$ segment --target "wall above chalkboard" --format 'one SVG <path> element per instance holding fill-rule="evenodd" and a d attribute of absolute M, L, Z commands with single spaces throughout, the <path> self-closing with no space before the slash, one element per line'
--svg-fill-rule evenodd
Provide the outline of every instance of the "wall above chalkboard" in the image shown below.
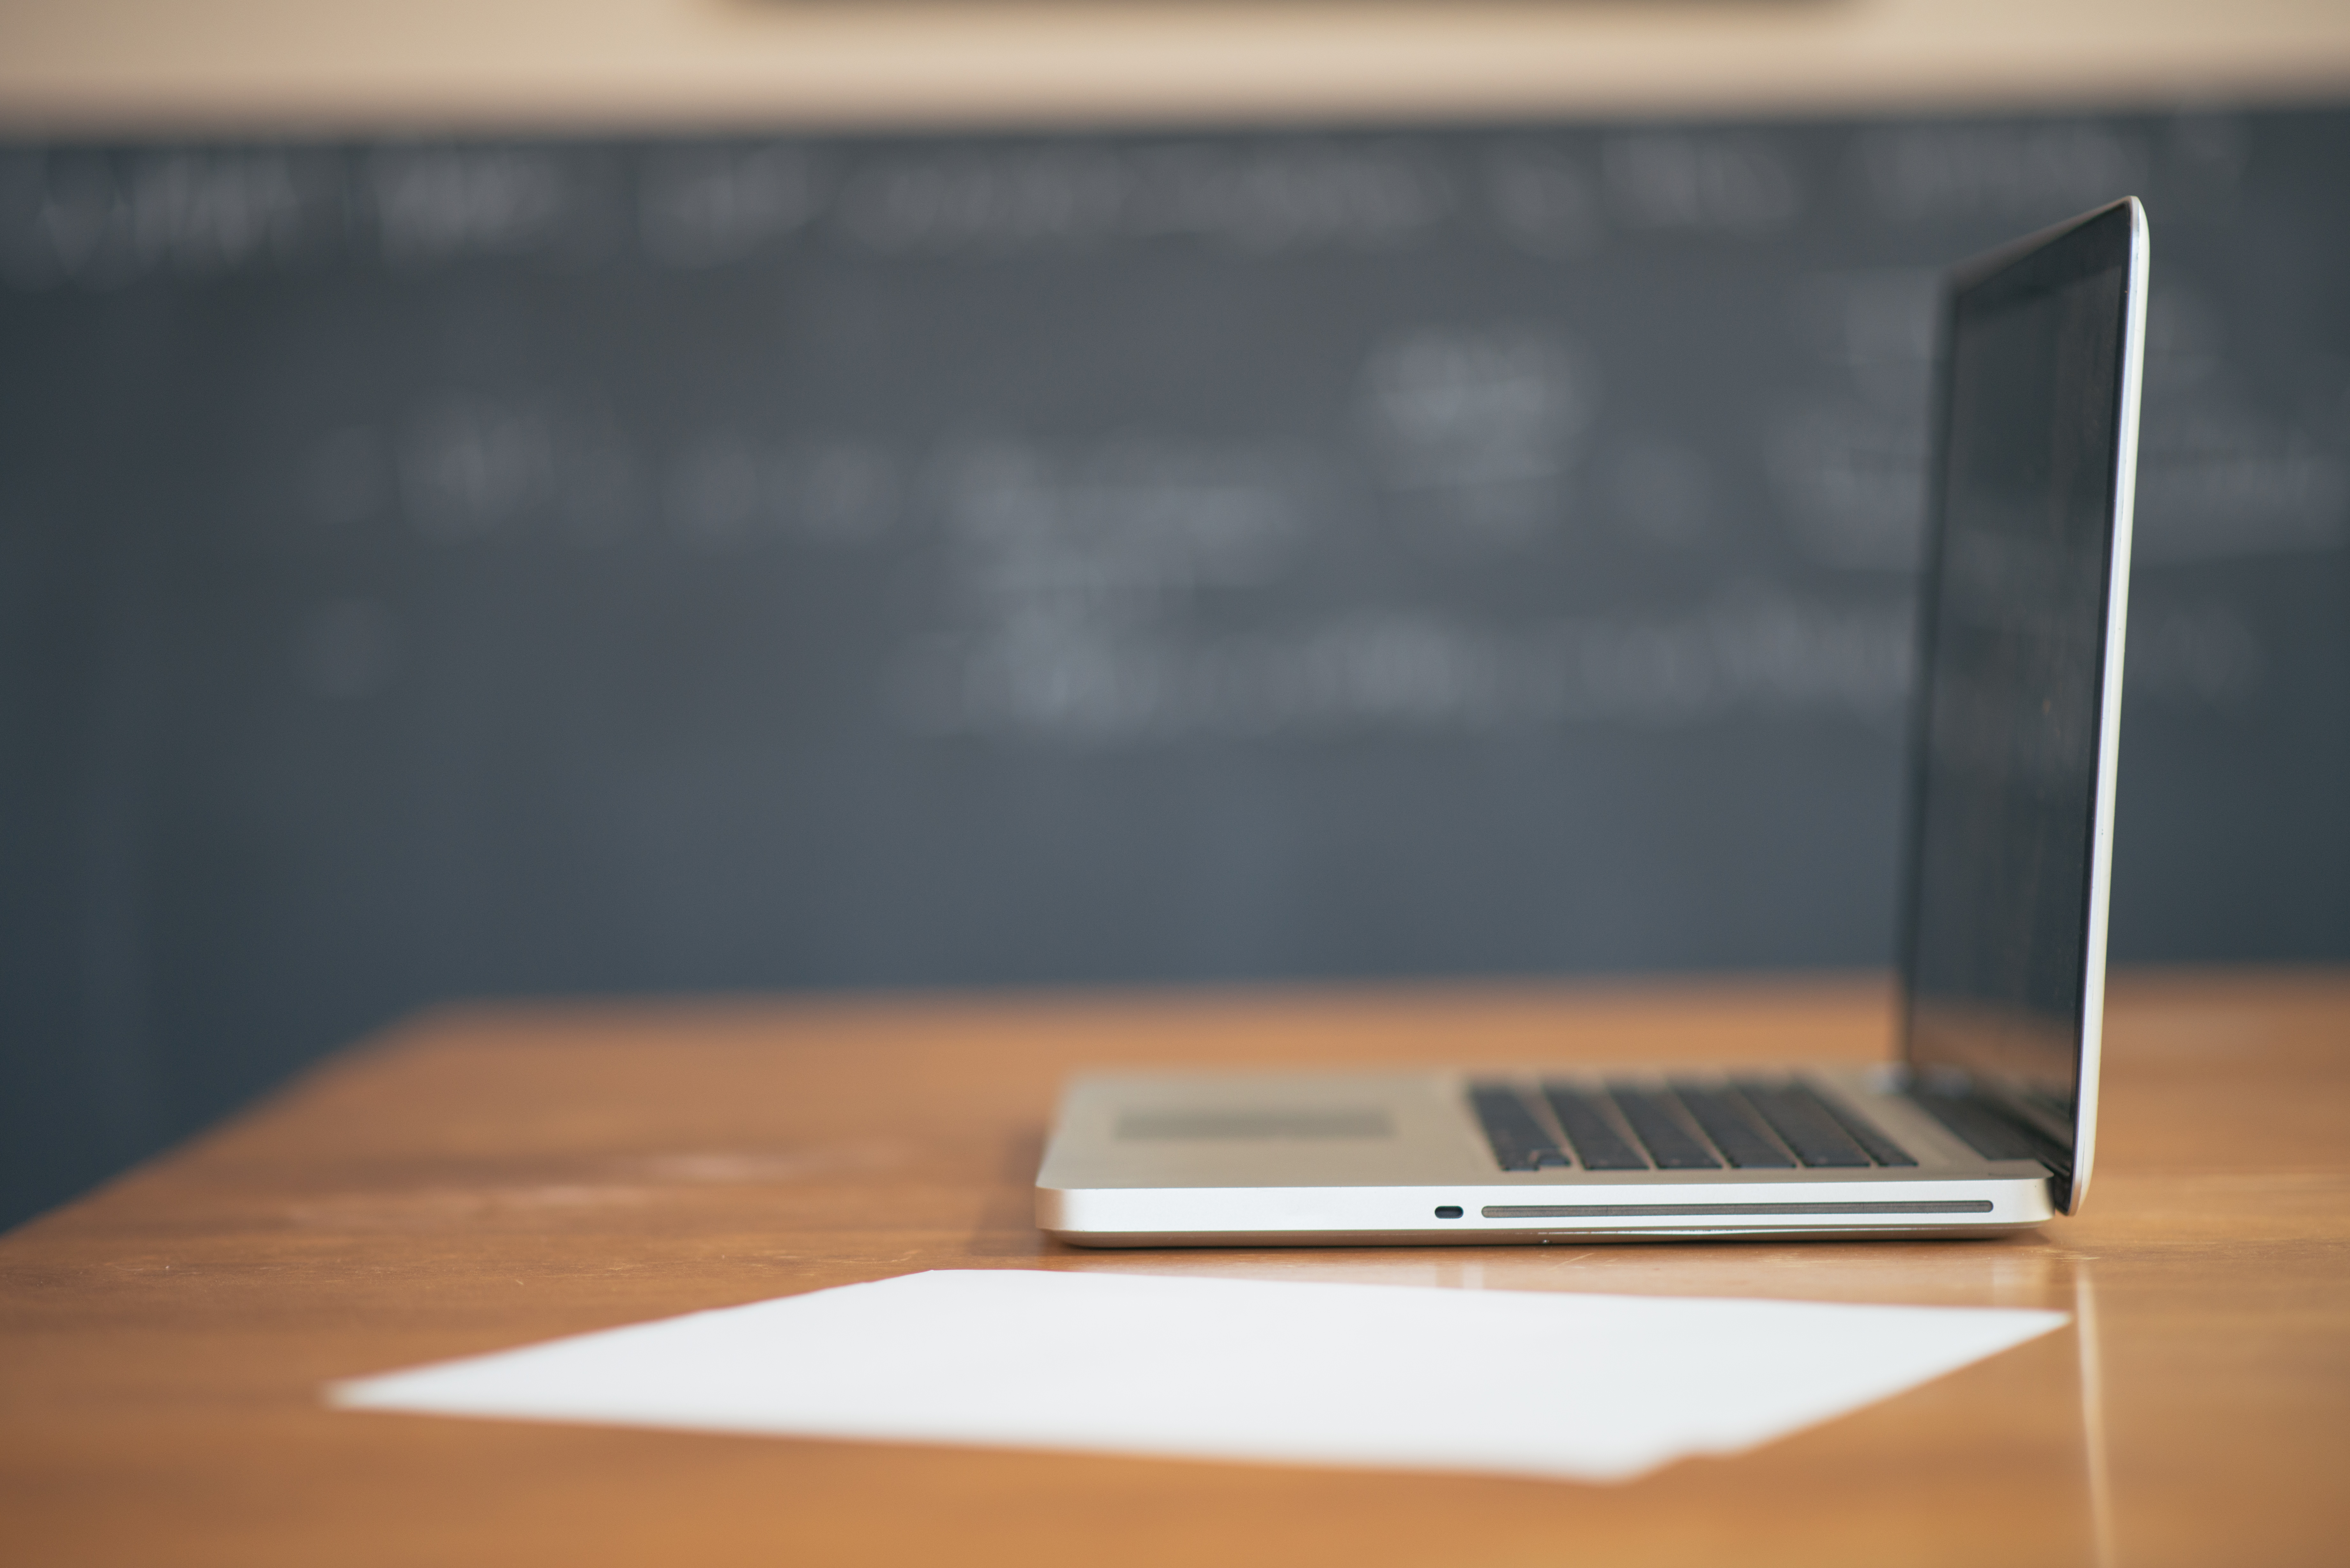
<path fill-rule="evenodd" d="M 2335 103 L 2350 94 L 2350 9 L 2321 0 L 2236 0 L 2226 6 L 2147 5 L 2129 0 L 1986 0 L 1950 6 L 1896 0 L 1477 0 L 1444 5 L 1393 0 L 477 0 L 465 5 L 282 5 L 271 0 L 79 0 L 77 5 L 0 6 L 0 125 L 36 134 L 288 134 L 611 130 L 1128 127 L 1368 124 L 1580 117 L 1969 113 Z"/>

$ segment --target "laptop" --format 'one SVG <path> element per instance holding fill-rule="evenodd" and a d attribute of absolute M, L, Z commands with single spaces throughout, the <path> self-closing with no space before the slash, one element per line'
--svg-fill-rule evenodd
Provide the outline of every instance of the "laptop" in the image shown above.
<path fill-rule="evenodd" d="M 1723 1072 L 1527 1066 L 1476 1072 L 1100 1074 L 1069 1083 L 1037 1180 L 1037 1224 L 1060 1241 L 1089 1246 L 1439 1243 L 1747 1237 L 1932 1237 L 2011 1233 L 2081 1208 L 2094 1161 L 2116 765 L 2148 261 L 2148 230 L 2140 202 L 2129 197 L 1957 267 L 1948 278 L 1923 583 L 1899 955 L 1901 1059 L 1877 1068 L 1800 1064 Z"/>

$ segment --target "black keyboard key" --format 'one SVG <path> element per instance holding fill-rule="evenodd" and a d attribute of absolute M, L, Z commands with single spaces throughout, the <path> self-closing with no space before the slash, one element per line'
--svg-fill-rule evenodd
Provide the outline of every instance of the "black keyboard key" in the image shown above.
<path fill-rule="evenodd" d="M 1721 1161 L 1677 1119 L 1661 1095 L 1634 1087 L 1611 1085 L 1609 1095 L 1659 1169 L 1721 1168 Z"/>
<path fill-rule="evenodd" d="M 1741 1100 L 1727 1091 L 1693 1084 L 1676 1082 L 1671 1092 L 1734 1168 L 1794 1168 L 1798 1162 L 1771 1137 L 1769 1132 Z"/>
<path fill-rule="evenodd" d="M 1916 1167 L 1918 1160 L 1866 1118 L 1848 1109 L 1834 1097 L 1804 1089 L 1826 1114 L 1864 1149 L 1877 1165 L 1890 1168 Z"/>
<path fill-rule="evenodd" d="M 1868 1168 L 1874 1163 L 1868 1151 L 1843 1127 L 1812 1090 L 1799 1085 L 1740 1082 L 1733 1086 L 1807 1168 Z"/>
<path fill-rule="evenodd" d="M 1546 1084 L 1542 1087 L 1544 1097 L 1583 1168 L 1593 1170 L 1633 1170 L 1648 1168 L 1648 1159 L 1625 1138 L 1586 1095 L 1565 1084 Z"/>
<path fill-rule="evenodd" d="M 1987 1160 L 2036 1160 L 2044 1158 L 2037 1140 L 2018 1126 L 1980 1102 L 1961 1095 L 1918 1088 L 1908 1096 L 1930 1113 L 1974 1151 Z"/>
<path fill-rule="evenodd" d="M 1470 1098 L 1497 1161 L 1504 1171 L 1562 1168 L 1571 1163 L 1549 1133 L 1544 1129 L 1513 1087 L 1503 1084 L 1485 1083 L 1471 1085 Z"/>

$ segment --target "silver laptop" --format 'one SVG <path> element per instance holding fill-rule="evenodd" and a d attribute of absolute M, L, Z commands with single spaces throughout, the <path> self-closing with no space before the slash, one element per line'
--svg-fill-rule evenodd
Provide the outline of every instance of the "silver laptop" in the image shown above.
<path fill-rule="evenodd" d="M 1949 277 L 1921 622 L 1900 959 L 1902 1060 L 1873 1070 L 1805 1064 L 1722 1072 L 1525 1066 L 1481 1072 L 1095 1075 L 1068 1085 L 1037 1182 L 1038 1225 L 1062 1241 L 1094 1246 L 1418 1243 L 1790 1236 L 1948 1236 L 2008 1233 L 2080 1209 L 2092 1170 L 2148 243 L 2143 208 L 2131 197 L 1959 267 Z"/>

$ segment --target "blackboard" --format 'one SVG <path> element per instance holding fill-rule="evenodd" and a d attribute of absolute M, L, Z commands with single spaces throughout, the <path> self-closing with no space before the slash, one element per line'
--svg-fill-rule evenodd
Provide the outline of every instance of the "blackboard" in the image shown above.
<path fill-rule="evenodd" d="M 1881 965 L 1887 959 L 1936 268 L 2125 192 L 2151 210 L 2155 286 L 2114 925 L 2120 961 L 2350 958 L 2350 113 L 2330 112 L 1139 135 L 0 147 L 0 680 L 5 681 L 6 1219 L 58 1197 L 403 1009 L 445 996 L 764 988 L 1027 985 Z"/>

